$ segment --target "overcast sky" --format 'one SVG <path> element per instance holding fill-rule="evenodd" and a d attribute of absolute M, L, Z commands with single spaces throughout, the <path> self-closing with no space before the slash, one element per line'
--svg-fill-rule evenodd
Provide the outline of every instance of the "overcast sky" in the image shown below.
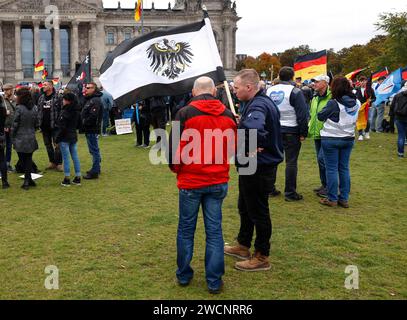
<path fill-rule="evenodd" d="M 256 56 L 264 52 L 274 53 L 283 51 L 292 47 L 308 44 L 313 49 L 320 50 L 333 48 L 337 50 L 356 44 L 365 44 L 378 33 L 374 25 L 378 19 L 378 15 L 384 12 L 407 11 L 407 0 L 341 0 L 337 1 L 319 0 L 312 0 L 308 1 L 300 0 L 236 0 L 238 14 L 242 19 L 238 22 L 237 41 L 237 52 Z M 169 0 L 155 0 L 155 8 L 167 8 Z M 121 0 L 121 6 L 134 8 L 135 0 Z M 117 0 L 104 0 L 104 7 L 117 7 Z M 145 8 L 151 8 L 152 0 L 145 0 Z"/>

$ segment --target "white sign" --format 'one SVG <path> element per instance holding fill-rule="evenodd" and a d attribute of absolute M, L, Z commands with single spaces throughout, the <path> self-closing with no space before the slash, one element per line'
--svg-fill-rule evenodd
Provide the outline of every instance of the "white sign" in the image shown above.
<path fill-rule="evenodd" d="M 133 130 L 131 124 L 131 119 L 127 118 L 129 119 L 123 119 L 115 120 L 115 124 L 116 132 L 117 135 L 121 135 L 133 133 Z"/>
<path fill-rule="evenodd" d="M 32 173 L 31 172 L 31 176 L 32 180 L 36 180 L 43 177 L 43 176 L 38 174 Z M 23 179 L 25 178 L 25 175 L 23 175 L 21 176 L 19 177 Z"/>

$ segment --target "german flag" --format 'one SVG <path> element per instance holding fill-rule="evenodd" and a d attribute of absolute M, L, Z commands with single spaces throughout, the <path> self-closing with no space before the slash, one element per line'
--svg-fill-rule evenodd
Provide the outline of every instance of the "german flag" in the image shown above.
<path fill-rule="evenodd" d="M 367 68 L 362 68 L 364 69 L 359 69 L 352 72 L 344 76 L 349 80 L 352 80 L 359 74 Z"/>
<path fill-rule="evenodd" d="M 407 80 L 407 67 L 403 69 L 402 70 L 402 78 L 403 80 Z"/>
<path fill-rule="evenodd" d="M 309 54 L 301 56 L 296 59 L 294 64 L 295 76 L 296 78 L 301 77 L 302 81 L 311 79 L 317 76 L 322 74 L 327 75 L 327 52 L 328 51 L 324 50 L 319 52 Z"/>
<path fill-rule="evenodd" d="M 142 0 L 138 0 L 136 4 L 135 12 L 135 16 L 134 18 L 136 22 L 140 21 L 140 20 L 142 16 L 143 6 L 143 2 Z"/>
<path fill-rule="evenodd" d="M 35 72 L 39 72 L 44 70 L 44 62 L 42 58 L 35 66 Z"/>
<path fill-rule="evenodd" d="M 52 79 L 53 84 L 56 85 L 60 82 L 60 78 L 56 78 Z"/>
<path fill-rule="evenodd" d="M 46 79 L 48 75 L 48 72 L 45 68 L 42 73 L 42 79 L 45 80 Z"/>
<path fill-rule="evenodd" d="M 383 76 L 386 77 L 389 75 L 389 71 L 388 71 L 387 67 L 383 69 L 372 74 L 372 82 L 377 82 L 379 78 Z"/>

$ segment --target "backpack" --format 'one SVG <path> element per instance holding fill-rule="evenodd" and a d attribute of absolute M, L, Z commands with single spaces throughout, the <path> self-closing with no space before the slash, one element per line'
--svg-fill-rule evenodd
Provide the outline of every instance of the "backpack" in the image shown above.
<path fill-rule="evenodd" d="M 403 92 L 399 98 L 399 99 L 397 102 L 397 104 L 395 110 L 395 114 L 400 117 L 407 117 L 407 93 Z"/>

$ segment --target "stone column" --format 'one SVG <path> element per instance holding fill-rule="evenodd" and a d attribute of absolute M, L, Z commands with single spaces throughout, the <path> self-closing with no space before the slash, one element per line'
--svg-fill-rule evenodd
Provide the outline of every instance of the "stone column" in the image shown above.
<path fill-rule="evenodd" d="M 117 31 L 118 39 L 117 44 L 119 44 L 124 41 L 124 31 L 122 27 L 117 27 Z"/>
<path fill-rule="evenodd" d="M 79 23 L 76 21 L 72 21 L 71 26 L 71 43 L 70 47 L 71 53 L 70 51 L 71 67 L 71 76 L 74 76 L 75 72 L 76 62 L 79 62 L 79 38 L 78 29 Z"/>
<path fill-rule="evenodd" d="M 225 69 L 229 69 L 231 68 L 230 64 L 230 57 L 229 53 L 231 49 L 230 32 L 230 26 L 228 25 L 223 25 L 222 29 L 223 31 L 224 59 L 224 67 Z"/>
<path fill-rule="evenodd" d="M 22 81 L 24 78 L 22 67 L 21 45 L 21 23 L 18 19 L 18 21 L 14 21 L 15 29 L 15 65 L 16 63 L 15 72 L 15 80 L 18 81 Z"/>
<path fill-rule="evenodd" d="M 97 46 L 97 34 L 96 23 L 97 22 L 94 21 L 90 22 L 90 35 L 89 39 L 91 51 L 92 67 L 91 65 L 92 70 L 92 74 L 95 74 L 97 70 L 96 66 L 100 65 L 99 64 L 97 52 L 96 50 Z"/>
<path fill-rule="evenodd" d="M 62 77 L 61 62 L 61 54 L 60 33 L 60 27 L 59 20 L 57 17 L 54 21 L 53 28 L 53 33 L 54 37 L 53 42 L 53 49 L 54 63 L 53 76 L 54 78 L 61 77 Z"/>
<path fill-rule="evenodd" d="M 33 21 L 34 31 L 34 63 L 38 63 L 41 59 L 40 39 L 40 22 L 39 20 L 35 20 Z M 34 79 L 36 80 L 40 80 L 41 78 L 41 72 L 34 72 Z"/>
<path fill-rule="evenodd" d="M 5 75 L 4 74 L 4 57 L 3 40 L 2 22 L 1 20 L 0 23 L 0 82 L 3 82 L 4 80 Z"/>

